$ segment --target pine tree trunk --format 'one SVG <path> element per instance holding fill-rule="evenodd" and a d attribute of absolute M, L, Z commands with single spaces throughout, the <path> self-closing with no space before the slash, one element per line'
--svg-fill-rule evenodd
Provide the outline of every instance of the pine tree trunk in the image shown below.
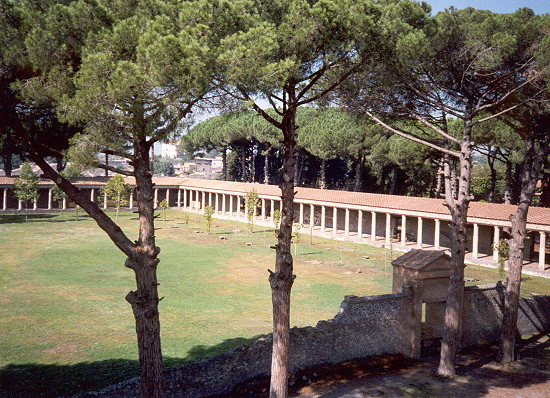
<path fill-rule="evenodd" d="M 464 289 L 464 261 L 467 236 L 467 215 L 470 197 L 471 137 L 471 120 L 466 119 L 462 135 L 460 157 L 460 177 L 457 184 L 458 191 L 455 197 L 453 193 L 451 179 L 456 181 L 450 167 L 447 155 L 445 165 L 445 200 L 451 214 L 451 256 L 449 289 L 445 312 L 444 327 L 439 365 L 437 374 L 448 377 L 454 377 L 455 373 L 456 356 L 461 344 L 461 335 Z"/>
<path fill-rule="evenodd" d="M 246 149 L 243 144 L 243 146 L 241 146 L 241 181 L 244 182 L 248 182 L 247 174 L 246 155 Z"/>
<path fill-rule="evenodd" d="M 504 203 L 507 204 L 511 204 L 512 200 L 512 162 L 508 161 L 506 164 L 505 182 Z"/>
<path fill-rule="evenodd" d="M 391 174 L 391 181 L 389 190 L 388 194 L 390 195 L 394 195 L 396 189 L 398 176 L 397 167 L 394 167 Z"/>
<path fill-rule="evenodd" d="M 442 164 L 443 162 L 441 161 L 438 166 L 436 178 L 435 198 L 439 198 L 441 197 L 443 182 L 443 168 Z"/>
<path fill-rule="evenodd" d="M 326 159 L 322 159 L 321 161 L 320 180 L 320 189 L 326 189 L 327 185 L 326 180 Z"/>
<path fill-rule="evenodd" d="M 271 147 L 270 147 L 266 150 L 264 160 L 264 184 L 266 184 L 266 185 L 270 183 L 269 169 L 269 165 L 271 153 Z"/>
<path fill-rule="evenodd" d="M 505 294 L 504 312 L 501 333 L 501 343 L 499 349 L 499 355 L 501 363 L 506 363 L 516 360 L 516 353 L 515 348 L 517 332 L 517 322 L 524 250 L 528 210 L 535 192 L 537 182 L 540 177 L 544 162 L 548 154 L 548 140 L 542 142 L 537 152 L 533 137 L 525 140 L 525 155 L 522 169 L 521 196 L 516 212 L 512 218 L 512 238 L 509 249 L 509 266 Z"/>
<path fill-rule="evenodd" d="M 295 133 L 296 127 L 295 122 L 296 114 L 294 88 L 285 89 L 289 99 L 289 107 L 286 111 L 283 120 L 283 133 L 284 159 L 281 189 L 282 193 L 282 210 L 280 227 L 276 249 L 276 257 L 275 272 L 270 272 L 269 280 L 272 292 L 273 316 L 273 344 L 270 389 L 270 398 L 286 398 L 288 394 L 288 354 L 290 339 L 290 295 L 295 276 L 293 272 L 293 259 L 291 253 L 291 243 L 294 206 L 294 174 L 296 165 L 295 152 Z"/>
<path fill-rule="evenodd" d="M 12 175 L 13 166 L 12 163 L 12 156 L 11 154 L 7 154 L 2 156 L 4 169 L 5 175 L 7 177 L 11 177 Z"/>
<path fill-rule="evenodd" d="M 227 181 L 227 146 L 226 144 L 223 148 L 222 155 L 222 176 L 224 181 Z"/>
<path fill-rule="evenodd" d="M 361 191 L 362 181 L 362 174 L 363 156 L 361 155 L 360 154 L 356 161 L 355 172 L 355 179 L 354 190 L 355 192 L 359 192 Z"/>
<path fill-rule="evenodd" d="M 135 319 L 139 353 L 141 384 L 141 397 L 158 398 L 162 396 L 163 376 L 163 370 L 160 333 L 160 323 L 158 307 L 159 298 L 158 293 L 158 284 L 156 272 L 159 261 L 157 257 L 160 250 L 155 244 L 154 221 L 154 189 L 147 155 L 149 151 L 143 150 L 141 159 L 135 161 L 137 199 L 140 229 L 135 254 L 126 260 L 126 266 L 134 270 L 136 278 L 137 290 L 128 293 L 126 300 L 131 304 Z"/>
<path fill-rule="evenodd" d="M 489 149 L 489 152 L 487 156 L 488 164 L 490 169 L 490 173 L 491 177 L 489 191 L 487 200 L 489 201 L 487 202 L 494 202 L 495 200 L 496 183 L 497 179 L 497 174 L 496 170 L 494 166 L 495 158 L 491 155 L 491 151 Z"/>

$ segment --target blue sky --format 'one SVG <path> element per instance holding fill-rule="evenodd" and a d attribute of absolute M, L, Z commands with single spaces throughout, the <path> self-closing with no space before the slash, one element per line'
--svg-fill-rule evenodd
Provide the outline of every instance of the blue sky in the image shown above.
<path fill-rule="evenodd" d="M 536 14 L 550 13 L 550 1 L 546 0 L 424 0 L 432 6 L 432 13 L 434 14 L 452 6 L 458 9 L 462 9 L 470 6 L 479 9 L 484 9 L 499 13 L 508 13 L 516 11 L 518 8 L 525 7 L 531 8 Z"/>

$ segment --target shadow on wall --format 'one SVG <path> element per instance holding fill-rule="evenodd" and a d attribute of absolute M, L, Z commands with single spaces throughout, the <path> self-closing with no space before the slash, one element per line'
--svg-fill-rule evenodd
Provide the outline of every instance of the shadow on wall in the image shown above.
<path fill-rule="evenodd" d="M 86 391 L 98 391 L 108 386 L 139 376 L 139 361 L 124 359 L 110 359 L 96 362 L 84 362 L 72 365 L 34 364 L 8 365 L 0 369 L 0 398 L 23 398 L 36 397 L 49 398 L 66 397 Z M 208 358 L 230 350 L 242 345 L 250 344 L 262 336 L 256 336 L 251 338 L 240 337 L 226 340 L 218 344 L 211 346 L 200 345 L 193 347 L 185 358 L 164 357 L 164 363 L 167 368 L 189 362 Z"/>

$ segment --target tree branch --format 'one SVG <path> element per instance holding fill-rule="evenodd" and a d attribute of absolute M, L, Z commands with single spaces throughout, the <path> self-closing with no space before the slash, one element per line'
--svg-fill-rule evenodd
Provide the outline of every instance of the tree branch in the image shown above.
<path fill-rule="evenodd" d="M 411 111 L 411 115 L 425 125 L 431 129 L 445 138 L 455 143 L 459 144 L 460 142 L 459 140 L 454 137 L 453 137 L 445 132 L 441 129 L 431 123 L 424 118 L 417 114 Z"/>
<path fill-rule="evenodd" d="M 253 101 L 245 90 L 241 87 L 237 87 L 237 88 L 241 93 L 247 101 L 251 101 L 253 109 L 255 109 L 257 113 L 261 115 L 265 119 L 277 128 L 282 130 L 282 123 L 279 122 L 273 118 L 257 105 L 255 101 Z"/>
<path fill-rule="evenodd" d="M 41 169 L 45 177 L 51 180 L 72 200 L 85 210 L 96 222 L 99 227 L 104 230 L 112 241 L 123 253 L 129 257 L 133 256 L 135 252 L 135 246 L 118 225 L 100 209 L 98 205 L 90 200 L 87 194 L 85 194 L 79 189 L 58 173 L 37 153 L 32 153 L 31 158 Z"/>
<path fill-rule="evenodd" d="M 458 152 L 452 151 L 429 142 L 394 128 L 388 125 L 375 116 L 370 112 L 363 109 L 363 112 L 368 115 L 371 119 L 381 126 L 390 131 L 409 140 L 413 141 L 441 152 L 460 159 L 460 153 Z"/>
<path fill-rule="evenodd" d="M 97 163 L 95 164 L 96 168 L 102 169 L 114 172 L 120 174 L 128 176 L 134 176 L 135 178 L 135 173 L 134 171 L 130 171 L 114 167 L 101 163 Z"/>

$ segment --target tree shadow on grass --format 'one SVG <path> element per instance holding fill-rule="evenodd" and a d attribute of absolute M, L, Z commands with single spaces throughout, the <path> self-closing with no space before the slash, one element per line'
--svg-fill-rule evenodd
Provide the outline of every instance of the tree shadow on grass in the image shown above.
<path fill-rule="evenodd" d="M 110 359 L 96 362 L 84 362 L 71 365 L 41 364 L 30 364 L 8 365 L 0 369 L 0 398 L 24 398 L 39 397 L 43 398 L 68 397 L 81 392 L 98 391 L 110 385 L 130 379 L 139 375 L 139 360 Z M 240 337 L 229 339 L 212 346 L 199 345 L 192 348 L 184 358 L 164 357 L 164 364 L 166 368 L 214 356 L 242 345 L 251 344 L 261 336 L 249 338 Z"/>
<path fill-rule="evenodd" d="M 71 219 L 59 218 L 61 214 L 47 214 L 43 213 L 39 214 L 29 213 L 28 216 L 28 223 L 35 222 L 59 222 L 76 221 L 75 219 Z M 4 214 L 0 215 L 0 224 L 15 223 L 26 223 L 25 216 L 24 212 L 19 214 Z M 84 218 L 89 218 L 89 216 L 79 215 L 79 219 Z"/>

